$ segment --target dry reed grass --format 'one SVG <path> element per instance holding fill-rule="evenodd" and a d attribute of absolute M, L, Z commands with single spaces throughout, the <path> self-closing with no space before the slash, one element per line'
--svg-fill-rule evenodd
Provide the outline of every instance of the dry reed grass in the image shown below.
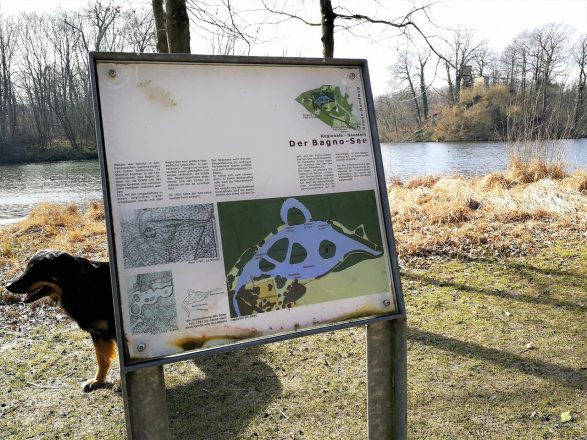
<path fill-rule="evenodd" d="M 441 178 L 438 176 L 425 175 L 423 176 L 416 176 L 410 179 L 406 182 L 404 186 L 408 189 L 421 188 L 419 187 L 430 188 Z"/>
<path fill-rule="evenodd" d="M 52 203 L 43 203 L 35 206 L 29 215 L 23 221 L 6 227 L 0 230 L 0 265 L 18 261 L 24 261 L 36 250 L 46 248 L 60 249 L 71 253 L 93 259 L 107 259 L 107 247 L 105 237 L 104 211 L 102 203 L 94 202 L 82 213 L 77 205 L 64 206 Z"/>
<path fill-rule="evenodd" d="M 587 182 L 587 172 L 579 171 L 569 177 L 558 167 L 524 167 L 520 165 L 516 169 L 480 177 L 455 176 L 438 178 L 434 184 L 391 185 L 387 188 L 398 252 L 403 257 L 430 255 L 451 256 L 465 256 L 489 251 L 495 254 L 516 255 L 530 251 L 535 241 L 568 233 L 587 235 L 587 196 L 585 189 Z"/>
<path fill-rule="evenodd" d="M 531 183 L 543 179 L 561 179 L 567 176 L 566 167 L 565 163 L 559 162 L 550 163 L 539 159 L 534 159 L 527 162 L 517 157 L 512 157 L 510 160 L 507 173 L 507 178 L 510 182 L 523 183 Z"/>

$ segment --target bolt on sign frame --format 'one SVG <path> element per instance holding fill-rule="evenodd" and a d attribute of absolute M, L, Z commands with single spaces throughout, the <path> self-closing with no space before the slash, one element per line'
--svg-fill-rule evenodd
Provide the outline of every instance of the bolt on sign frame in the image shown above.
<path fill-rule="evenodd" d="M 209 56 L 157 54 L 90 53 L 90 69 L 104 197 L 119 351 L 129 437 L 167 438 L 168 434 L 162 365 L 199 356 L 360 325 L 368 325 L 369 429 L 371 439 L 405 434 L 405 314 L 372 97 L 366 60 Z"/>

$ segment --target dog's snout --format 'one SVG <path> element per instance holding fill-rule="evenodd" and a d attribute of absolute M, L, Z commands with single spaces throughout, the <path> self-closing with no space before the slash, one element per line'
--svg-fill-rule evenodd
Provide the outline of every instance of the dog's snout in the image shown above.
<path fill-rule="evenodd" d="M 19 293 L 23 286 L 21 285 L 23 284 L 22 280 L 23 276 L 19 276 L 15 278 L 14 278 L 8 282 L 5 286 L 5 287 L 9 292 L 14 293 Z"/>
<path fill-rule="evenodd" d="M 15 290 L 14 283 L 15 285 L 15 280 L 10 280 L 5 286 L 6 289 L 10 292 L 15 293 L 14 288 Z"/>

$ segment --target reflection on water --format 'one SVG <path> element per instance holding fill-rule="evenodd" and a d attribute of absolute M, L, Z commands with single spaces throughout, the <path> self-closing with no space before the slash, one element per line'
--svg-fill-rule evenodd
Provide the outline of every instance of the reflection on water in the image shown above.
<path fill-rule="evenodd" d="M 83 206 L 94 200 L 102 200 L 99 165 L 97 161 L 52 162 L 50 163 L 0 166 L 0 224 L 12 219 L 26 216 L 34 205 L 44 201 L 67 204 L 76 203 Z M 477 143 L 439 143 L 425 142 L 416 143 L 382 144 L 382 154 L 386 177 L 396 176 L 404 180 L 416 175 L 433 174 L 457 174 L 476 175 L 506 169 L 508 153 L 505 144 L 497 142 Z M 555 148 L 563 152 L 570 169 L 587 168 L 587 139 L 559 141 Z"/>
<path fill-rule="evenodd" d="M 416 175 L 459 174 L 471 175 L 486 174 L 490 172 L 503 170 L 507 168 L 508 150 L 504 143 L 496 142 L 468 142 L 456 143 L 423 142 L 415 143 L 382 144 L 382 158 L 387 178 L 393 176 L 405 180 Z M 551 142 L 555 152 L 563 154 L 568 165 L 569 171 L 579 168 L 587 168 L 587 139 L 580 139 Z"/>
<path fill-rule="evenodd" d="M 102 200 L 102 195 L 99 165 L 97 161 L 70 161 L 66 162 L 58 162 L 0 166 L 0 220 L 12 219 L 26 216 L 34 205 L 43 202 L 86 205 L 92 200 Z"/>

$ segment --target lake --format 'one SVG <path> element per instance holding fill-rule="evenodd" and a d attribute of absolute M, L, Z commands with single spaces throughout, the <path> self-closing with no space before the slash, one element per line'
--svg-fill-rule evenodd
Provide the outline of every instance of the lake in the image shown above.
<path fill-rule="evenodd" d="M 46 201 L 65 204 L 75 203 L 84 206 L 93 200 L 102 200 L 102 195 L 99 165 L 97 161 L 72 161 L 36 164 L 10 165 L 0 166 L 0 224 L 11 222 L 28 214 L 33 205 Z M 432 174 L 457 174 L 474 175 L 503 170 L 507 167 L 508 152 L 505 144 L 497 142 L 467 142 L 455 143 L 423 142 L 414 143 L 382 144 L 382 157 L 387 178 L 394 176 L 404 180 L 417 175 Z M 570 171 L 579 168 L 587 168 L 587 138 L 577 140 L 559 141 L 555 149 L 563 152 Z"/>
<path fill-rule="evenodd" d="M 42 202 L 52 202 L 66 204 L 76 203 L 83 206 L 94 200 L 102 200 L 100 169 L 98 161 L 68 161 L 15 165 L 0 165 L 0 224 L 18 218 L 24 217 L 29 213 L 32 206 Z"/>
<path fill-rule="evenodd" d="M 496 171 L 502 171 L 507 168 L 508 156 L 508 150 L 506 144 L 499 142 L 463 142 L 453 143 L 431 142 L 413 143 L 382 144 L 382 159 L 387 177 L 394 176 L 404 180 L 417 175 L 463 174 L 468 175 L 481 175 Z M 578 168 L 587 168 L 587 138 L 575 140 L 552 141 L 555 152 L 564 155 L 565 161 L 568 165 L 568 171 L 572 171 Z"/>

